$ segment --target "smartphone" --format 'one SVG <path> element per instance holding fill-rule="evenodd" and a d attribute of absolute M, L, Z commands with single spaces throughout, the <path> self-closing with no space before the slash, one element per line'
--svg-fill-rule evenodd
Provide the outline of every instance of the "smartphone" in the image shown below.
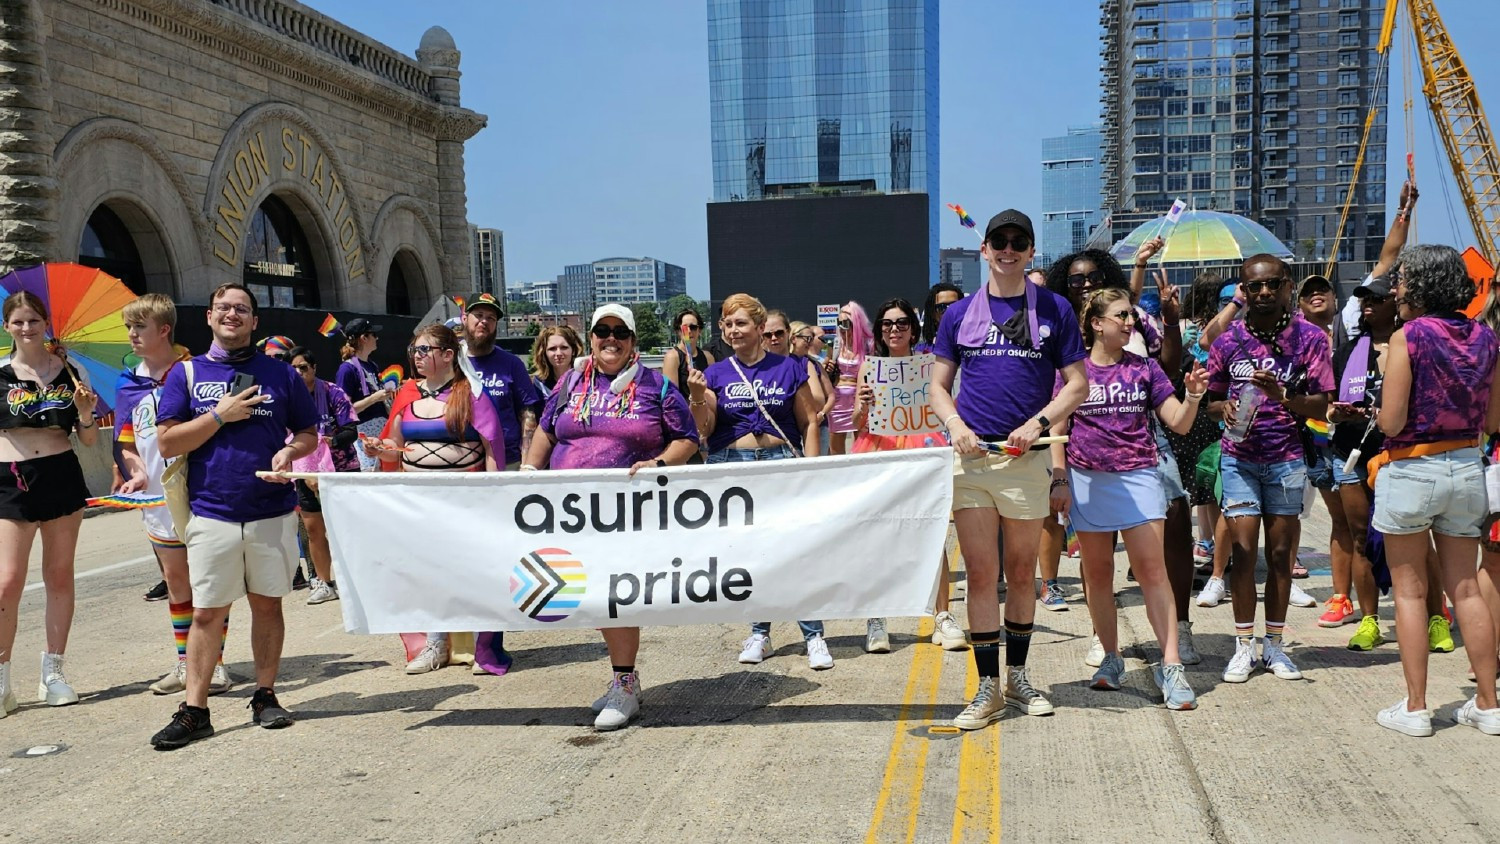
<path fill-rule="evenodd" d="M 230 386 L 230 396 L 236 396 L 257 385 L 254 377 L 251 373 L 245 372 L 237 372 Z"/>

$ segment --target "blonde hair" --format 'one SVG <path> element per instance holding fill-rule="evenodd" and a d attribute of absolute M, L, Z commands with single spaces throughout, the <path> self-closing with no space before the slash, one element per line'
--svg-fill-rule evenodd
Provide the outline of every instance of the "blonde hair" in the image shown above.
<path fill-rule="evenodd" d="M 571 326 L 559 325 L 543 328 L 536 337 L 531 352 L 531 374 L 539 378 L 559 378 L 565 373 L 551 373 L 551 363 L 547 359 L 545 353 L 548 341 L 553 336 L 562 336 L 568 343 L 575 359 L 583 352 L 582 340 Z"/>
<path fill-rule="evenodd" d="M 756 325 L 763 325 L 767 317 L 767 308 L 756 298 L 746 293 L 736 293 L 725 299 L 721 307 L 721 319 L 727 318 L 732 314 L 740 310 L 745 310 Z"/>
<path fill-rule="evenodd" d="M 128 323 L 149 320 L 169 328 L 168 341 L 172 342 L 175 338 L 175 326 L 177 319 L 177 309 L 170 297 L 159 293 L 148 293 L 126 304 L 121 311 L 123 322 Z"/>
<path fill-rule="evenodd" d="M 1085 347 L 1091 348 L 1096 340 L 1092 322 L 1095 318 L 1106 318 L 1106 309 L 1111 303 L 1122 300 L 1128 303 L 1132 300 L 1128 288 L 1102 288 L 1091 292 L 1085 301 L 1081 321 L 1081 327 Z"/>

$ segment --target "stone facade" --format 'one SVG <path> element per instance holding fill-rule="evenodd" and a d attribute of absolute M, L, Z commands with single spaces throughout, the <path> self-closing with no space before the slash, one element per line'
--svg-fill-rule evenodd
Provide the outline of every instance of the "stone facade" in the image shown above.
<path fill-rule="evenodd" d="M 123 221 L 139 254 L 146 287 L 187 303 L 203 303 L 217 284 L 243 279 L 249 223 L 268 196 L 285 203 L 306 239 L 321 309 L 384 312 L 393 266 L 405 280 L 410 312 L 421 314 L 440 293 L 471 290 L 463 146 L 487 121 L 459 104 L 459 53 L 448 33 L 434 26 L 422 37 L 415 61 L 291 0 L 0 0 L 0 273 L 41 260 L 76 260 L 89 217 L 102 205 Z"/>

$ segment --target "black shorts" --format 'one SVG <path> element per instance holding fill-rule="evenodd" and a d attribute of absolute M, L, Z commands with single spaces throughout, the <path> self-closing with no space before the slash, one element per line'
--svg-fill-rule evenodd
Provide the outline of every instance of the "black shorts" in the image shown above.
<path fill-rule="evenodd" d="M 306 480 L 298 479 L 294 481 L 296 487 L 299 508 L 306 513 L 322 513 L 321 503 L 317 493 L 311 487 Z"/>
<path fill-rule="evenodd" d="M 30 522 L 44 522 L 67 516 L 84 508 L 89 494 L 77 455 L 71 450 L 57 454 L 23 461 L 0 464 L 0 519 Z"/>

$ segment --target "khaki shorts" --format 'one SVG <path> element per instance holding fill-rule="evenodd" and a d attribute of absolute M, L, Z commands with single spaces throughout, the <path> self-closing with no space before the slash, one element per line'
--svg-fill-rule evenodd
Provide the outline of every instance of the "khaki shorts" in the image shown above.
<path fill-rule="evenodd" d="M 1050 486 L 1050 456 L 1047 451 L 1030 451 L 1018 457 L 983 452 L 973 457 L 960 456 L 955 451 L 953 510 L 981 508 L 994 509 L 1004 518 L 1027 520 L 1045 518 L 1050 514 L 1049 496 Z"/>
<path fill-rule="evenodd" d="M 293 576 L 298 564 L 298 551 L 295 512 L 282 516 L 244 523 L 226 522 L 194 516 L 187 525 L 185 539 L 194 606 L 204 608 L 226 607 L 248 593 L 269 597 L 283 597 L 292 591 Z"/>

